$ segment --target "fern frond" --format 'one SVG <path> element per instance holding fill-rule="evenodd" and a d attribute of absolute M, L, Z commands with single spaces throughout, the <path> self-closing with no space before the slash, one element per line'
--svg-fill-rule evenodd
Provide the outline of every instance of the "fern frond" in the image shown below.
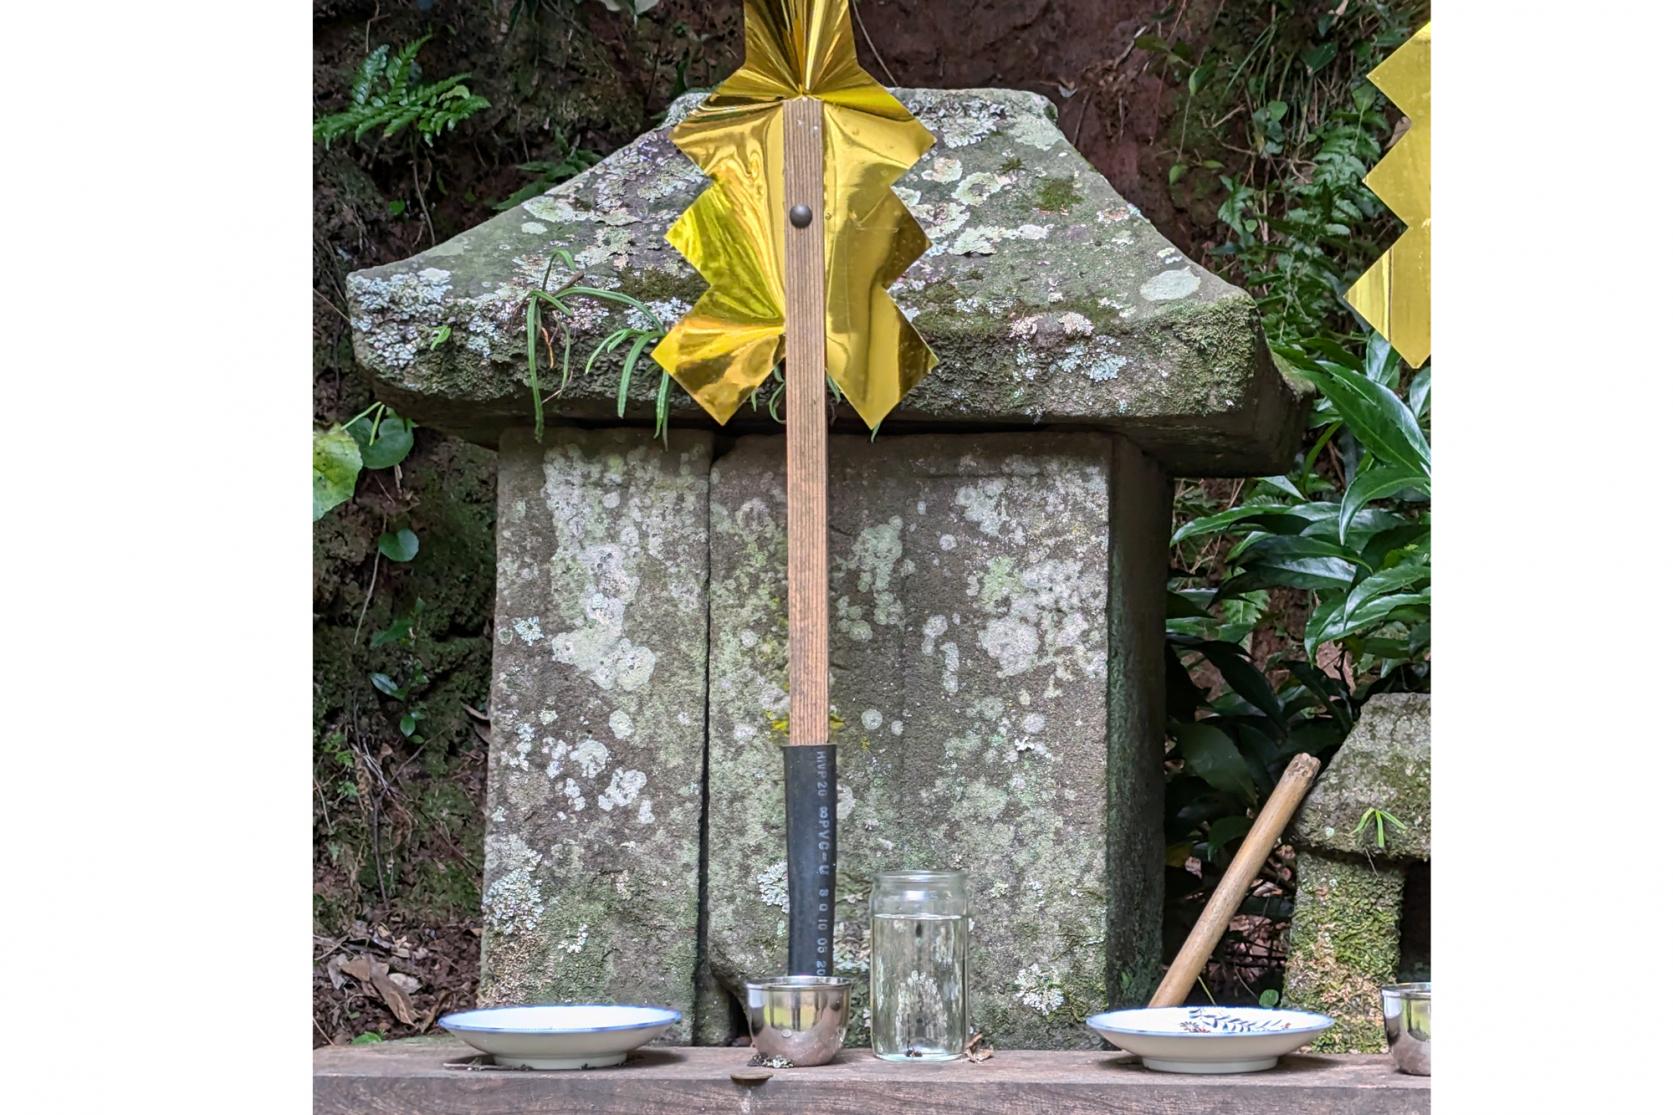
<path fill-rule="evenodd" d="M 351 89 L 351 102 L 356 105 L 364 105 L 384 67 L 389 51 L 388 44 L 382 44 L 363 60 Z"/>
<path fill-rule="evenodd" d="M 389 44 L 378 45 L 361 63 L 350 91 L 350 108 L 315 121 L 314 136 L 328 145 L 337 138 L 350 135 L 357 142 L 377 130 L 379 140 L 392 139 L 411 128 L 427 145 L 440 133 L 454 129 L 458 123 L 491 105 L 486 98 L 473 94 L 464 83 L 469 73 L 456 74 L 430 84 L 419 84 L 420 70 L 416 60 L 419 51 L 429 39 L 428 35 L 404 46 L 391 57 Z"/>

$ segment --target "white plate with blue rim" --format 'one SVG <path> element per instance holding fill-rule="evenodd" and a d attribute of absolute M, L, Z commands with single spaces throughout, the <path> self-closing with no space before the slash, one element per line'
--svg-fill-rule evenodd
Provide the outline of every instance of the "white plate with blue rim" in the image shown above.
<path fill-rule="evenodd" d="M 681 1019 L 681 1012 L 665 1007 L 609 1004 L 557 1004 L 491 1007 L 452 1013 L 441 1018 L 440 1025 L 473 1047 L 492 1056 L 498 1065 L 560 1071 L 622 1064 L 629 1052 L 658 1036 Z"/>
<path fill-rule="evenodd" d="M 1125 1008 L 1088 1017 L 1085 1024 L 1115 1046 L 1139 1056 L 1147 1068 L 1159 1071 L 1202 1074 L 1250 1072 L 1273 1068 L 1278 1057 L 1295 1051 L 1335 1024 L 1328 1016 L 1309 1011 L 1250 1007 L 1213 1007 Z"/>

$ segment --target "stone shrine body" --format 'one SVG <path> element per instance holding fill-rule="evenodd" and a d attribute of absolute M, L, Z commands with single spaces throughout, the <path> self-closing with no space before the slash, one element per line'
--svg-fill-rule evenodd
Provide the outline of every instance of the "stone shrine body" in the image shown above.
<path fill-rule="evenodd" d="M 832 716 L 841 786 L 838 971 L 858 978 L 851 1043 L 866 1042 L 867 880 L 877 869 L 959 867 L 970 873 L 972 1022 L 1001 1048 L 1094 1046 L 1081 1018 L 1110 1004 L 1143 1001 L 1161 973 L 1164 602 L 1173 475 L 1267 475 L 1288 467 L 1303 417 L 1297 396 L 1269 361 L 1252 299 L 1183 258 L 1069 146 L 1044 98 L 1020 92 L 900 90 L 905 106 L 937 136 L 937 146 L 896 185 L 932 242 L 890 292 L 942 361 L 871 438 L 840 424 L 830 446 Z M 659 372 L 646 360 L 617 418 L 617 366 L 573 378 L 536 441 L 526 362 L 525 303 L 563 248 L 592 285 L 637 297 L 670 326 L 705 287 L 662 236 L 706 182 L 661 128 L 638 139 L 580 176 L 412 259 L 351 276 L 356 351 L 382 398 L 409 417 L 500 449 L 497 581 L 481 998 L 484 1003 L 590 1000 L 669 1004 L 686 1015 L 672 1040 L 724 1044 L 740 1031 L 735 1001 L 746 978 L 783 969 L 787 933 L 780 744 L 786 707 L 784 444 L 764 406 L 719 430 L 677 389 L 666 446 L 648 428 Z M 630 318 L 622 306 L 581 300 L 570 323 L 580 355 Z M 697 103 L 691 94 L 670 110 L 671 124 Z"/>

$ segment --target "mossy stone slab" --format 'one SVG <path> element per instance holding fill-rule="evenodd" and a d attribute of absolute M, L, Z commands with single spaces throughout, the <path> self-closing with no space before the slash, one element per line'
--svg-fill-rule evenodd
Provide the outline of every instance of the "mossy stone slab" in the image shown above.
<path fill-rule="evenodd" d="M 1297 891 L 1285 970 L 1284 1005 L 1318 1011 L 1334 1017 L 1336 1024 L 1309 1047 L 1321 1052 L 1379 1052 L 1385 1050 L 1380 988 L 1397 981 L 1400 959 L 1400 923 L 1405 871 L 1394 865 L 1377 866 L 1362 856 L 1342 857 L 1299 850 L 1296 863 Z"/>
<path fill-rule="evenodd" d="M 1372 855 L 1380 861 L 1426 861 L 1430 859 L 1430 794 L 1431 790 L 1430 701 L 1429 694 L 1380 694 L 1367 699 L 1356 724 L 1304 802 L 1291 825 L 1296 844 L 1337 853 Z M 1360 827 L 1368 809 L 1379 809 L 1400 822 L 1383 824 L 1383 847 L 1377 847 L 1374 820 Z"/>
<path fill-rule="evenodd" d="M 937 138 L 935 146 L 895 186 L 932 243 L 890 290 L 942 362 L 908 395 L 889 421 L 1001 425 L 1076 424 L 1114 428 L 1174 474 L 1265 475 L 1287 468 L 1301 432 L 1302 405 L 1269 357 L 1253 299 L 1187 259 L 1073 149 L 1044 97 L 1022 91 L 905 89 L 900 98 Z M 526 359 L 525 308 L 529 291 L 572 277 L 553 253 L 567 250 L 588 283 L 645 301 L 663 329 L 685 315 L 705 285 L 663 236 L 708 182 L 672 144 L 666 126 L 640 136 L 586 172 L 408 260 L 355 273 L 348 280 L 355 352 L 382 397 L 413 418 L 492 445 L 502 429 L 534 421 Z M 550 409 L 581 418 L 615 417 L 619 362 L 576 376 Z M 580 297 L 569 320 L 579 364 L 595 343 L 637 312 Z M 629 417 L 650 416 L 661 372 L 647 359 L 626 396 Z M 672 400 L 675 421 L 707 418 L 677 389 Z M 670 125 L 692 110 L 702 95 L 689 93 L 670 108 Z M 739 429 L 768 426 L 765 408 L 733 418 Z M 545 370 L 543 390 L 557 386 L 558 372 Z"/>

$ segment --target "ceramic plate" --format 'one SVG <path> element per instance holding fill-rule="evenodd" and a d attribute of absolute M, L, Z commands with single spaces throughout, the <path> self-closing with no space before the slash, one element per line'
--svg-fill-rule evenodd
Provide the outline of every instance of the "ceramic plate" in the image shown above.
<path fill-rule="evenodd" d="M 480 1051 L 492 1055 L 498 1064 L 539 1069 L 576 1069 L 620 1064 L 630 1051 L 658 1036 L 682 1017 L 679 1011 L 663 1007 L 602 1004 L 576 1004 L 494 1007 L 453 1013 L 440 1018 L 440 1025 Z"/>
<path fill-rule="evenodd" d="M 1174 1007 L 1115 1010 L 1089 1017 L 1085 1023 L 1112 1044 L 1141 1057 L 1145 1066 L 1154 1070 L 1189 1073 L 1231 1073 L 1263 1070 L 1275 1066 L 1278 1057 L 1296 1050 L 1333 1025 L 1332 1018 L 1308 1011 L 1251 1007 Z"/>

